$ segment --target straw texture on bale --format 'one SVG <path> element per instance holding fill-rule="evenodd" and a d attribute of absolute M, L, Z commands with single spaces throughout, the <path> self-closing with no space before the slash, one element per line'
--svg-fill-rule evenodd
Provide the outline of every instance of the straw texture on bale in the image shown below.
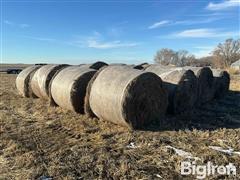
<path fill-rule="evenodd" d="M 161 79 L 153 73 L 140 71 L 132 68 L 128 66 L 109 66 L 100 70 L 97 75 L 94 76 L 90 85 L 89 94 L 89 103 L 92 113 L 96 115 L 98 118 L 131 128 L 135 129 L 139 129 L 143 128 L 151 123 L 151 122 L 156 121 L 161 122 L 162 118 L 164 115 L 168 104 L 167 93 L 163 88 Z"/>
<path fill-rule="evenodd" d="M 135 69 L 143 70 L 150 66 L 150 64 L 146 63 L 140 63 L 142 64 L 135 65 L 134 68 Z"/>
<path fill-rule="evenodd" d="M 113 64 L 109 64 L 109 66 L 127 66 L 127 64 L 123 63 L 111 63 Z"/>
<path fill-rule="evenodd" d="M 50 87 L 50 97 L 54 102 L 56 104 L 63 108 L 77 112 L 83 114 L 84 112 L 84 100 L 87 86 L 93 75 L 97 72 L 96 70 L 83 67 L 79 66 L 69 66 L 59 71 L 55 76 L 51 82 Z"/>
<path fill-rule="evenodd" d="M 100 61 L 98 61 L 92 64 L 81 64 L 80 66 L 82 67 L 89 68 L 93 69 L 98 70 L 103 67 L 106 66 L 108 66 L 108 64 L 104 62 Z"/>
<path fill-rule="evenodd" d="M 171 66 L 165 66 L 158 64 L 152 64 L 145 68 L 146 71 L 153 72 L 158 75 L 163 74 L 161 73 L 169 72 L 171 70 L 180 69 L 182 68 L 178 68 Z"/>
<path fill-rule="evenodd" d="M 92 118 L 97 117 L 92 111 L 90 105 L 89 99 L 92 86 L 93 82 L 94 82 L 98 75 L 103 69 L 107 67 L 108 66 L 104 66 L 96 72 L 93 76 L 89 82 L 87 87 L 86 92 L 84 103 L 84 112 L 87 116 Z M 109 66 L 111 66 L 110 64 Z"/>
<path fill-rule="evenodd" d="M 16 79 L 16 87 L 20 95 L 22 95 L 24 97 L 35 97 L 32 91 L 30 83 L 32 78 L 34 74 L 41 66 L 42 65 L 33 65 L 35 66 L 31 66 L 26 68 L 19 73 Z"/>
<path fill-rule="evenodd" d="M 55 73 L 64 68 L 68 66 L 69 65 L 63 64 L 58 64 L 60 65 L 54 64 L 51 64 L 43 66 L 36 71 L 31 81 L 31 87 L 33 92 L 36 96 L 40 98 L 47 99 L 49 98 L 49 85 L 52 78 L 54 77 Z"/>
<path fill-rule="evenodd" d="M 212 69 L 213 74 L 214 78 L 214 83 L 215 91 L 214 96 L 215 94 L 215 98 L 220 98 L 222 97 L 228 92 L 230 83 L 230 76 L 228 72 L 226 71 L 219 70 L 215 69 Z"/>
<path fill-rule="evenodd" d="M 168 93 L 169 104 L 168 109 L 168 113 L 173 114 L 181 113 L 185 113 L 191 111 L 194 107 L 197 101 L 197 92 L 198 94 L 197 87 L 197 79 L 193 71 L 189 70 L 186 70 L 182 68 L 169 68 L 158 66 L 153 67 L 154 65 L 151 66 L 147 68 L 146 67 L 146 71 L 152 72 L 157 74 L 158 76 L 162 78 L 164 87 L 165 87 Z"/>
<path fill-rule="evenodd" d="M 210 101 L 214 98 L 214 79 L 213 74 L 210 68 L 208 67 L 183 67 L 186 69 L 191 69 L 195 74 L 198 80 L 198 100 L 197 105 L 200 105 L 206 103 Z"/>

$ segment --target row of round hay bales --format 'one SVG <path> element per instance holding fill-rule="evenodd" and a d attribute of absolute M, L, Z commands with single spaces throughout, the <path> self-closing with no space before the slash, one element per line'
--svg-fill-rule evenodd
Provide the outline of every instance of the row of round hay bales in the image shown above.
<path fill-rule="evenodd" d="M 37 97 L 45 99 L 49 99 L 49 93 L 50 89 L 49 87 L 52 81 L 59 72 L 63 69 L 69 66 L 70 65 L 62 64 L 50 64 L 46 65 L 45 64 L 41 65 L 36 65 L 30 66 L 25 69 L 17 76 L 16 81 L 16 87 L 19 92 L 19 94 L 25 97 Z M 102 67 L 107 65 L 106 63 L 98 61 L 98 62 L 91 64 L 84 64 L 81 69 L 99 69 Z"/>
<path fill-rule="evenodd" d="M 88 86 L 88 89 L 86 99 L 88 107 L 85 108 L 85 112 L 90 116 L 94 115 L 101 119 L 105 120 L 134 129 L 139 129 L 143 128 L 148 125 L 152 122 L 156 121 L 160 122 L 165 114 L 168 104 L 167 93 L 164 89 L 162 85 L 162 80 L 156 74 L 149 72 L 140 71 L 129 66 L 123 65 L 112 65 L 101 69 L 92 79 Z"/>
<path fill-rule="evenodd" d="M 202 68 L 188 67 L 180 68 L 158 65 L 141 64 L 136 66 L 121 64 L 107 66 L 105 62 L 97 62 L 92 64 L 86 64 L 74 66 L 64 65 L 47 65 L 41 66 L 37 65 L 26 68 L 19 74 L 16 80 L 16 86 L 21 95 L 28 97 L 39 97 L 45 99 L 49 99 L 51 104 L 57 105 L 65 109 L 71 110 L 81 114 L 85 113 L 91 116 L 95 116 L 101 119 L 109 121 L 135 129 L 141 129 L 155 121 L 161 122 L 167 109 L 169 113 L 177 114 L 191 111 L 195 106 L 209 101 L 215 97 L 218 97 L 227 92 L 229 85 L 230 78 L 226 72 L 214 71 L 206 67 Z"/>
<path fill-rule="evenodd" d="M 78 113 L 83 114 L 84 114 L 84 101 L 86 93 L 86 89 L 89 82 L 95 73 L 101 68 L 108 65 L 107 63 L 100 61 L 90 64 L 84 64 L 77 66 L 70 66 L 63 69 L 56 74 L 52 80 L 49 87 L 49 94 L 50 104 L 53 105 L 57 105 L 65 109 L 71 110 Z"/>
<path fill-rule="evenodd" d="M 197 100 L 197 79 L 192 70 L 187 70 L 182 68 L 178 68 L 166 67 L 159 65 L 151 65 L 145 69 L 145 71 L 152 72 L 158 75 L 163 81 L 164 88 L 167 90 L 168 94 L 169 105 L 168 106 L 168 113 L 175 114 L 177 114 L 191 111 L 195 105 Z"/>
<path fill-rule="evenodd" d="M 18 90 L 19 94 L 23 96 L 24 97 L 34 97 L 34 95 L 32 91 L 30 83 L 32 78 L 34 74 L 41 66 L 42 65 L 33 65 L 35 66 L 30 66 L 21 71 L 18 75 L 16 79 L 16 87 Z"/>
<path fill-rule="evenodd" d="M 199 106 L 208 102 L 214 99 L 214 98 L 218 98 L 225 95 L 229 88 L 230 80 L 229 74 L 225 71 L 211 69 L 208 67 L 193 67 L 187 66 L 182 68 L 178 68 L 173 66 L 151 65 L 147 67 L 144 70 L 156 73 L 160 77 L 162 78 L 164 86 L 168 92 L 169 96 L 169 102 L 168 113 L 177 113 L 188 112 L 196 106 Z"/>
<path fill-rule="evenodd" d="M 214 85 L 214 79 L 213 74 L 210 68 L 208 67 L 189 67 L 187 66 L 183 68 L 185 69 L 189 69 L 193 71 L 197 78 L 198 82 L 198 95 L 197 106 L 199 106 L 212 100 L 214 97 L 215 90 Z"/>
<path fill-rule="evenodd" d="M 17 79 L 16 84 L 19 84 L 20 77 L 27 77 L 26 87 L 32 89 L 32 92 L 38 97 L 45 99 L 50 99 L 51 102 L 65 109 L 71 110 L 80 113 L 84 113 L 84 108 L 88 115 L 95 115 L 99 118 L 132 128 L 142 128 L 152 122 L 161 120 L 165 114 L 168 104 L 167 93 L 163 87 L 161 78 L 153 73 L 149 72 L 140 71 L 129 66 L 125 65 L 116 65 L 106 66 L 106 64 L 102 64 L 102 68 L 98 71 L 92 68 L 88 65 L 71 66 L 67 65 L 56 65 L 34 66 L 28 68 L 21 73 Z M 19 92 L 21 90 L 18 85 Z M 85 94 L 88 88 L 87 95 Z M 95 67 L 98 69 L 101 67 Z M 25 90 L 23 87 L 23 93 Z"/>
<path fill-rule="evenodd" d="M 69 65 L 63 64 L 35 64 L 37 65 L 30 66 L 24 69 L 17 77 L 16 82 L 16 86 L 20 94 L 25 97 L 29 97 L 29 91 L 31 91 L 32 87 L 36 90 L 35 95 L 37 95 L 37 97 L 46 97 L 47 92 L 48 90 L 47 86 L 48 87 L 50 80 L 54 77 L 55 73 L 59 72 L 60 70 Z M 97 70 L 102 67 L 107 65 L 106 63 L 99 61 L 91 64 L 85 64 L 79 65 L 86 68 L 88 68 Z M 41 91 L 45 91 L 43 96 L 42 93 L 43 92 L 39 92 L 39 86 L 41 90 Z"/>
<path fill-rule="evenodd" d="M 184 67 L 185 69 L 189 69 L 193 70 L 198 79 L 199 101 L 198 105 L 200 105 L 208 102 L 214 99 L 214 98 L 218 98 L 222 97 L 228 92 L 230 83 L 230 76 L 228 72 L 223 70 L 216 69 L 212 69 L 208 67 Z"/>
<path fill-rule="evenodd" d="M 50 82 L 56 73 L 67 66 L 69 65 L 61 64 L 48 64 L 50 65 L 45 65 L 38 69 L 34 74 L 31 80 L 30 85 L 33 92 L 36 96 L 40 98 L 47 99 L 49 98 L 49 86 Z"/>

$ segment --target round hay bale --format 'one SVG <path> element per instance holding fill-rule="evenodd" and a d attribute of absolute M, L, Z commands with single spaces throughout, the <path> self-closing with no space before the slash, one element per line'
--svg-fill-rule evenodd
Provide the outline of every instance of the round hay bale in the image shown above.
<path fill-rule="evenodd" d="M 100 61 L 98 61 L 92 64 L 82 64 L 81 67 L 89 68 L 93 69 L 98 70 L 104 66 L 108 66 L 108 64 L 104 62 Z"/>
<path fill-rule="evenodd" d="M 213 69 L 212 70 L 214 78 L 214 85 L 215 89 L 214 94 L 215 98 L 220 98 L 222 97 L 228 92 L 230 83 L 230 76 L 228 72 L 223 70 Z"/>
<path fill-rule="evenodd" d="M 214 98 L 214 79 L 213 74 L 210 68 L 208 67 L 184 67 L 185 69 L 189 69 L 193 71 L 196 76 L 198 80 L 198 98 L 197 105 L 200 105 L 206 103 L 210 101 Z"/>
<path fill-rule="evenodd" d="M 160 77 L 162 78 L 163 82 L 163 84 L 168 93 L 169 106 L 168 107 L 168 113 L 173 114 L 183 113 L 190 112 L 194 107 L 197 101 L 197 92 L 198 94 L 197 88 L 198 90 L 197 83 L 197 79 L 193 71 L 189 70 L 186 70 L 182 68 L 163 68 L 160 66 L 155 66 L 157 67 L 146 68 L 146 71 L 149 71 L 155 73 Z"/>
<path fill-rule="evenodd" d="M 56 104 L 63 108 L 74 111 L 78 113 L 84 114 L 84 100 L 86 92 L 86 89 L 89 82 L 92 77 L 97 71 L 92 69 L 87 68 L 80 66 L 70 66 L 63 69 L 57 73 L 51 82 L 50 87 L 50 99 L 52 99 L 55 103 Z"/>
<path fill-rule="evenodd" d="M 35 97 L 33 93 L 32 92 L 31 85 L 30 87 L 30 82 L 34 74 L 41 66 L 42 65 L 33 65 L 35 66 L 30 66 L 22 70 L 18 75 L 16 79 L 16 87 L 20 95 L 22 95 L 24 97 Z"/>
<path fill-rule="evenodd" d="M 161 79 L 153 73 L 140 71 L 132 68 L 128 66 L 108 66 L 108 67 L 101 69 L 95 77 L 94 75 L 93 81 L 90 86 L 89 104 L 92 112 L 99 118 L 105 120 L 134 129 L 139 129 L 143 128 L 148 125 L 153 121 L 157 121 L 161 122 L 162 118 L 164 115 L 168 104 L 167 95 L 166 91 L 163 88 Z"/>
<path fill-rule="evenodd" d="M 49 84 L 51 80 L 57 71 L 58 71 L 68 66 L 69 65 L 63 64 L 51 64 L 43 66 L 37 70 L 34 74 L 33 78 L 31 80 L 31 87 L 33 92 L 36 96 L 40 98 L 47 99 L 49 98 Z"/>
<path fill-rule="evenodd" d="M 140 63 L 142 64 L 135 65 L 134 68 L 135 69 L 143 70 L 150 66 L 150 64 L 146 63 Z"/>

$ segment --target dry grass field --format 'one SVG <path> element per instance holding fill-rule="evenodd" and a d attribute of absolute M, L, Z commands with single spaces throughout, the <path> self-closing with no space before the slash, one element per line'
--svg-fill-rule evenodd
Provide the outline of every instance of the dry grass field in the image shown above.
<path fill-rule="evenodd" d="M 39 99 L 24 98 L 18 95 L 15 85 L 16 75 L 9 75 L 2 73 L 0 75 L 1 82 L 0 91 L 0 179 L 112 179 L 192 179 L 192 176 L 180 176 L 180 163 L 187 158 L 181 156 L 172 149 L 167 148 L 168 145 L 185 151 L 191 153 L 194 157 L 198 157 L 197 164 L 204 164 L 209 161 L 219 165 L 225 165 L 231 162 L 237 166 L 238 179 L 240 176 L 240 154 L 228 154 L 214 150 L 209 148 L 209 146 L 219 146 L 225 148 L 231 147 L 236 151 L 240 151 L 240 76 L 232 75 L 230 91 L 227 96 L 220 100 L 212 102 L 204 106 L 188 115 L 175 117 L 166 117 L 166 124 L 159 127 L 154 126 L 150 127 L 144 131 L 129 131 L 122 127 L 96 119 L 88 119 L 87 117 L 64 110 L 59 107 L 49 107 L 46 101 Z M 221 178 L 223 179 L 229 177 L 217 175 L 209 178 L 217 179 Z"/>

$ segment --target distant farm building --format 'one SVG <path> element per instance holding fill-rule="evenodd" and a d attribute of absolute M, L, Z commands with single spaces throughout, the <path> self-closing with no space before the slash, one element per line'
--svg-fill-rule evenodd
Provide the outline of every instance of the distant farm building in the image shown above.
<path fill-rule="evenodd" d="M 240 70 L 240 58 L 239 60 L 231 64 L 231 68 L 238 70 Z"/>

